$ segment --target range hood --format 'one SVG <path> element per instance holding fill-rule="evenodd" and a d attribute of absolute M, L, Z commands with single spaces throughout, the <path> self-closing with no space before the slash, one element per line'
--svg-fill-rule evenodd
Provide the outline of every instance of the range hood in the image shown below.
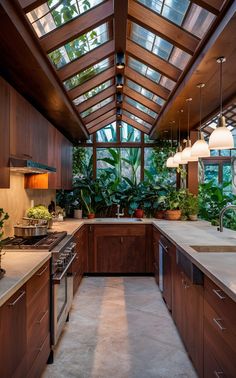
<path fill-rule="evenodd" d="M 44 173 L 52 173 L 56 172 L 56 168 L 45 165 L 34 161 L 29 159 L 19 158 L 15 157 L 11 157 L 10 160 L 10 170 L 14 172 L 18 172 L 24 174 L 38 173 L 36 174 Z"/>

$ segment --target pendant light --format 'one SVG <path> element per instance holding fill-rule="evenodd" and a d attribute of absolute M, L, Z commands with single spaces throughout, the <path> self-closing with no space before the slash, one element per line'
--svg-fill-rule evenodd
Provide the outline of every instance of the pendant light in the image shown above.
<path fill-rule="evenodd" d="M 186 146 L 183 151 L 182 154 L 181 158 L 189 162 L 198 161 L 198 157 L 196 156 L 191 156 L 191 149 L 192 151 L 190 136 L 189 126 L 190 122 L 190 104 L 192 100 L 192 98 L 191 98 L 186 99 L 186 100 L 188 107 L 188 134 L 186 144 Z"/>
<path fill-rule="evenodd" d="M 179 112 L 179 132 L 178 145 L 176 154 L 175 154 L 173 159 L 174 163 L 182 164 L 186 164 L 188 163 L 187 160 L 182 159 L 182 147 L 180 141 L 180 116 L 183 111 L 182 108 Z"/>
<path fill-rule="evenodd" d="M 172 130 L 172 124 L 176 123 L 174 122 L 176 121 L 172 121 L 171 124 L 171 152 L 170 156 L 167 160 L 166 163 L 166 167 L 171 168 L 178 168 L 179 164 L 174 162 L 174 156 L 173 158 L 174 154 L 172 150 L 173 148 Z"/>
<path fill-rule="evenodd" d="M 233 136 L 231 132 L 226 126 L 225 117 L 223 116 L 222 99 L 223 101 L 222 94 L 222 78 L 223 80 L 222 66 L 226 59 L 225 57 L 220 57 L 217 59 L 217 63 L 220 64 L 220 114 L 218 118 L 218 125 L 216 129 L 214 130 L 210 136 L 209 141 L 209 148 L 212 149 L 216 149 L 220 150 L 225 149 L 229 149 L 234 148 L 234 141 Z"/>
<path fill-rule="evenodd" d="M 200 138 L 193 144 L 191 151 L 191 156 L 200 158 L 201 157 L 208 157 L 210 156 L 210 152 L 209 147 L 207 143 L 204 139 L 203 135 L 201 131 L 202 126 L 201 121 L 202 123 L 202 88 L 206 87 L 204 83 L 201 83 L 196 86 L 200 89 L 200 115 L 199 130 L 199 134 Z"/>

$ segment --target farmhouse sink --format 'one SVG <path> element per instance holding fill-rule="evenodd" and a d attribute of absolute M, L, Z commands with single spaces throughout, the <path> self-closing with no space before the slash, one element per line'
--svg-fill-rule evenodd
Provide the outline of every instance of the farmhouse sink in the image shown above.
<path fill-rule="evenodd" d="M 227 245 L 229 246 L 223 245 L 206 245 L 208 246 L 200 245 L 195 245 L 193 246 L 189 246 L 192 248 L 197 252 L 210 253 L 210 252 L 215 253 L 222 253 L 227 252 L 229 253 L 236 252 L 236 246 L 232 245 Z"/>
<path fill-rule="evenodd" d="M 121 217 L 119 218 L 96 218 L 95 221 L 98 222 L 111 222 L 109 223 L 124 222 L 131 223 L 138 222 L 142 222 L 142 219 L 138 218 L 127 218 Z"/>

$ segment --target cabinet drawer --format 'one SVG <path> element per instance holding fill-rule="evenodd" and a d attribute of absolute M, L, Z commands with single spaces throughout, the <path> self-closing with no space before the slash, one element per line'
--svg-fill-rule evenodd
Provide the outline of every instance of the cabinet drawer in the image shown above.
<path fill-rule="evenodd" d="M 29 305 L 27 302 L 27 327 L 28 329 L 36 322 L 40 321 L 41 318 L 44 312 L 45 313 L 50 307 L 50 300 L 49 302 L 50 291 L 49 280 L 41 289 L 38 293 L 30 303 Z"/>
<path fill-rule="evenodd" d="M 50 353 L 50 336 L 48 333 L 48 335 L 38 350 L 37 355 L 34 361 L 33 365 L 30 370 L 27 376 L 27 378 L 39 378 L 41 375 L 44 369 L 48 358 Z"/>
<path fill-rule="evenodd" d="M 47 281 L 49 281 L 50 276 L 50 272 L 49 261 L 47 261 L 34 275 L 27 283 L 27 303 L 30 303 L 38 292 L 44 285 Z"/>
<path fill-rule="evenodd" d="M 236 376 L 236 335 L 230 327 L 230 324 L 225 317 L 221 317 L 205 300 L 204 303 L 204 349 L 209 351 L 210 354 L 213 355 L 218 365 L 222 368 L 224 373 L 225 373 L 226 377 L 232 377 L 232 378 Z"/>
<path fill-rule="evenodd" d="M 222 368 L 216 360 L 209 346 L 206 343 L 206 347 L 204 349 L 204 377 L 209 378 L 227 378 Z"/>
<path fill-rule="evenodd" d="M 125 227 L 120 225 L 96 225 L 94 229 L 95 233 L 95 236 L 108 236 L 106 235 L 115 236 L 145 236 L 146 234 L 146 226 L 144 225 L 125 225 Z"/>
<path fill-rule="evenodd" d="M 226 294 L 213 282 L 209 279 L 210 278 L 205 277 L 204 282 L 204 293 L 205 299 L 217 313 L 220 317 L 227 319 L 228 326 L 236 335 L 236 303 Z"/>

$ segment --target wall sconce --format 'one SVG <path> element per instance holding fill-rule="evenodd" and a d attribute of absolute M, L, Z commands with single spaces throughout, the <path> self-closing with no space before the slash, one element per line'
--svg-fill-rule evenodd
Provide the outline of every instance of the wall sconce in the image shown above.
<path fill-rule="evenodd" d="M 116 54 L 116 67 L 119 69 L 123 69 L 125 67 L 125 63 L 124 54 L 123 52 L 120 52 Z"/>
<path fill-rule="evenodd" d="M 120 74 L 119 73 L 116 77 L 116 88 L 118 89 L 122 89 L 123 87 L 123 76 Z"/>
<path fill-rule="evenodd" d="M 116 100 L 117 104 L 122 104 L 123 100 L 123 96 L 121 92 L 118 92 L 116 95 Z"/>

